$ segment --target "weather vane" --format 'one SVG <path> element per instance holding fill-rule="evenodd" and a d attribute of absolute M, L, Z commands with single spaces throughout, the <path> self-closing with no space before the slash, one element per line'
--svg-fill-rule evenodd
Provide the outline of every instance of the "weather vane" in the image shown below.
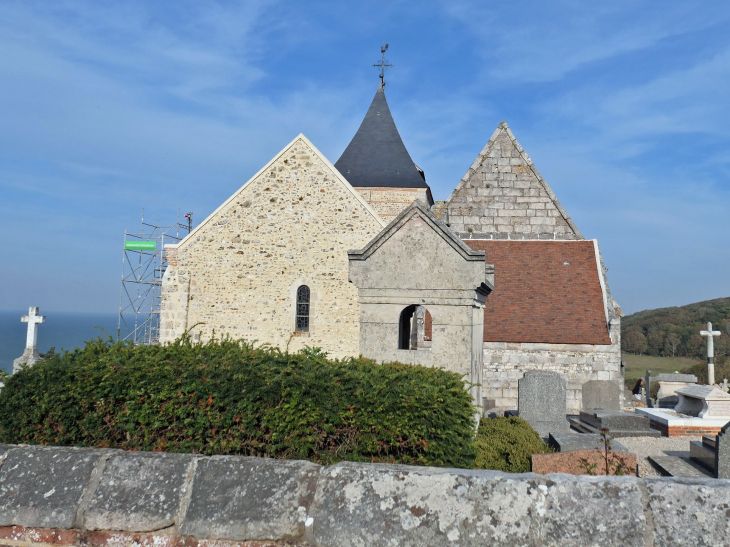
<path fill-rule="evenodd" d="M 388 50 L 389 44 L 385 44 L 384 46 L 381 46 L 381 51 L 382 57 L 379 63 L 374 64 L 373 66 L 380 69 L 380 74 L 379 76 L 381 80 L 381 87 L 385 88 L 384 75 L 385 71 L 389 68 L 394 66 L 385 58 L 385 52 Z"/>

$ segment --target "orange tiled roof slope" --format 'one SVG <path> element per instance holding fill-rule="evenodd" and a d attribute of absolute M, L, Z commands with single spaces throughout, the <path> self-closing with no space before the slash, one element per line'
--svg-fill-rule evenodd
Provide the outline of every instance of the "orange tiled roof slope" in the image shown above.
<path fill-rule="evenodd" d="M 599 279 L 594 241 L 516 241 L 494 240 L 463 240 L 471 249 L 486 251 L 486 262 L 495 266 L 495 290 L 486 298 L 484 342 L 513 342 L 598 345 L 611 343 L 607 328 L 602 291 Z"/>

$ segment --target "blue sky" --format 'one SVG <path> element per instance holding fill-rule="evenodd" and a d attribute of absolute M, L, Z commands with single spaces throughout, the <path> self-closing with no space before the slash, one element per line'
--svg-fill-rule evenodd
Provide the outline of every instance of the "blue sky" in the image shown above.
<path fill-rule="evenodd" d="M 356 131 L 378 85 L 376 63 L 383 38 L 390 43 L 387 97 L 399 130 L 414 160 L 424 169 L 435 198 L 446 199 L 502 119 L 506 121 L 585 236 L 599 239 L 614 296 L 627 312 L 730 295 L 730 37 L 730 4 L 719 2 L 582 2 L 574 1 L 460 2 L 361 2 L 65 1 L 4 0 L 0 5 L 0 227 L 4 241 L 0 272 L 0 310 L 41 306 L 42 311 L 117 311 L 124 229 L 137 230 L 143 204 L 149 217 L 173 222 L 179 206 L 201 221 L 301 131 L 334 163 Z"/>

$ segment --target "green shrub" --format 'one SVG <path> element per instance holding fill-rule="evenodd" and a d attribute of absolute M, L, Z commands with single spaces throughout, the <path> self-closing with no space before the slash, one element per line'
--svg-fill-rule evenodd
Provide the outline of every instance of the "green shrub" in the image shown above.
<path fill-rule="evenodd" d="M 379 365 L 368 359 L 328 360 L 323 352 L 311 350 L 295 354 L 226 339 L 202 344 L 185 339 L 163 346 L 136 346 L 97 339 L 74 351 L 56 355 L 9 378 L 0 395 L 0 442 L 121 448 L 133 450 L 228 454 L 309 460 L 328 464 L 339 460 L 378 461 L 471 468 L 474 462 L 472 405 L 459 375 L 438 369 L 394 363 Z"/>
<path fill-rule="evenodd" d="M 479 425 L 475 441 L 475 447 L 477 451 L 476 464 L 476 469 L 489 469 L 515 473 L 529 472 L 531 468 L 531 455 L 537 453 L 546 453 L 552 451 L 526 421 L 517 417 L 491 419 L 483 418 Z"/>

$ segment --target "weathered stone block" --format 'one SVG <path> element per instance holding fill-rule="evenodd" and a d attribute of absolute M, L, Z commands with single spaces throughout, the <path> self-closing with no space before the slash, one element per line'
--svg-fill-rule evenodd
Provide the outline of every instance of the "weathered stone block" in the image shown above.
<path fill-rule="evenodd" d="M 648 493 L 648 502 L 653 518 L 654 545 L 682 545 L 705 546 L 728 545 L 727 528 L 730 499 L 730 481 L 710 479 L 673 479 L 646 479 L 646 486 Z"/>
<path fill-rule="evenodd" d="M 89 530 L 122 530 L 138 532 L 153 531 L 173 525 L 185 487 L 186 474 L 195 458 L 191 455 L 136 452 L 124 452 L 112 456 L 105 464 L 100 484 L 90 502 L 85 514 L 85 527 Z"/>
<path fill-rule="evenodd" d="M 302 537 L 321 467 L 308 461 L 216 456 L 199 461 L 193 481 L 190 502 L 178 527 L 182 534 L 211 539 L 252 540 L 295 540 Z"/>
<path fill-rule="evenodd" d="M 306 536 L 311 542 L 324 547 L 384 545 L 403 546 L 446 545 L 480 546 L 551 545 L 644 545 L 644 518 L 638 486 L 633 479 L 578 478 L 553 475 L 548 479 L 529 474 L 507 475 L 492 471 L 455 470 L 381 465 L 364 466 L 350 463 L 341 463 L 324 471 L 317 489 L 316 516 Z M 601 526 L 596 525 L 596 515 L 600 515 Z"/>
<path fill-rule="evenodd" d="M 5 461 L 0 469 L 0 525 L 5 526 L 14 524 L 27 527 L 68 529 L 73 527 L 77 510 L 96 466 L 101 458 L 108 455 L 108 451 L 88 449 L 32 446 L 10 450 Z"/>

